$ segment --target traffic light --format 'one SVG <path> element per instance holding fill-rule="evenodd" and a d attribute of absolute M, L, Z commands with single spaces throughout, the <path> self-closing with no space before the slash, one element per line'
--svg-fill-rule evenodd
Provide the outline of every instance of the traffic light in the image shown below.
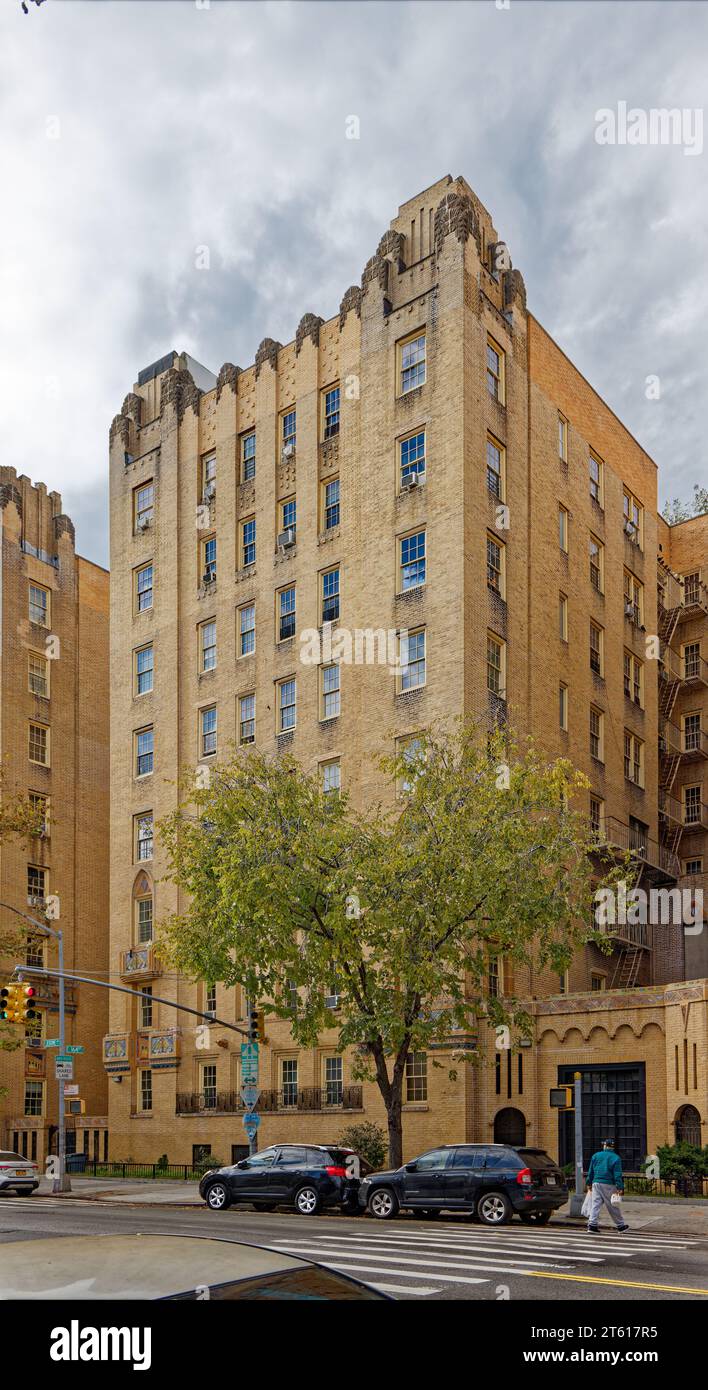
<path fill-rule="evenodd" d="M 37 1007 L 37 992 L 34 986 L 10 982 L 0 989 L 0 1020 L 12 1023 L 21 1023 L 39 1018 L 39 1011 Z"/>
<path fill-rule="evenodd" d="M 249 1013 L 249 1040 L 263 1042 L 265 1037 L 264 1014 L 262 1010 L 251 1009 Z"/>
<path fill-rule="evenodd" d="M 30 985 L 23 985 L 18 987 L 20 997 L 21 1013 L 21 1017 L 22 1021 L 35 1020 L 41 1016 L 37 1007 L 37 991 L 35 987 Z"/>

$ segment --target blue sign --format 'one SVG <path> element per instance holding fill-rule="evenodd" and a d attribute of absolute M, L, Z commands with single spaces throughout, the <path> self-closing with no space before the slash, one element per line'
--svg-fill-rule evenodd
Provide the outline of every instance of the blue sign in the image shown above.
<path fill-rule="evenodd" d="M 257 1062 L 259 1054 L 259 1046 L 258 1042 L 248 1042 L 241 1044 L 240 1053 L 242 1062 Z"/>
<path fill-rule="evenodd" d="M 76 1055 L 84 1053 L 84 1045 L 66 1045 L 66 1052 L 69 1054 L 76 1054 Z"/>
<path fill-rule="evenodd" d="M 260 1116 L 252 1111 L 243 1117 L 243 1123 L 244 1127 L 249 1138 L 254 1136 L 260 1124 Z"/>

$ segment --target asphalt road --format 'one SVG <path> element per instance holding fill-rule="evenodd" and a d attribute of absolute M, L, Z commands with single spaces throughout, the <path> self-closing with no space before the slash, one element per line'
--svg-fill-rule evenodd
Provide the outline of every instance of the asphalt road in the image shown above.
<path fill-rule="evenodd" d="M 344 1270 L 400 1299 L 545 1300 L 684 1300 L 708 1298 L 708 1238 L 635 1232 L 621 1234 L 608 1229 L 593 1237 L 580 1228 L 553 1223 L 544 1229 L 527 1228 L 516 1222 L 499 1230 L 490 1230 L 457 1215 L 421 1220 L 409 1216 L 381 1224 L 368 1217 L 349 1218 L 335 1214 L 306 1218 L 283 1211 L 262 1214 L 245 1207 L 217 1213 L 199 1209 L 162 1208 L 38 1196 L 28 1199 L 0 1193 L 0 1244 L 43 1237 L 85 1234 L 156 1233 L 210 1236 L 276 1248 Z"/>

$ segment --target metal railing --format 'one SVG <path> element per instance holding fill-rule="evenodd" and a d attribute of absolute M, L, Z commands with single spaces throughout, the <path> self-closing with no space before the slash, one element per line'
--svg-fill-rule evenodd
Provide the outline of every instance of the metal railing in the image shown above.
<path fill-rule="evenodd" d="M 612 817 L 606 818 L 604 831 L 598 837 L 598 847 L 613 848 L 630 852 L 637 863 L 645 863 L 675 878 L 681 870 L 677 855 L 666 846 L 649 837 L 640 837 L 635 828 Z"/>
<path fill-rule="evenodd" d="M 319 1087 L 261 1091 L 257 1106 L 259 1113 L 316 1112 L 338 1110 L 363 1110 L 363 1089 L 361 1085 L 340 1086 L 334 1083 L 329 1086 Z M 243 1113 L 245 1106 L 238 1091 L 207 1091 L 178 1093 L 176 1099 L 176 1113 L 184 1115 L 201 1114 L 232 1114 Z"/>

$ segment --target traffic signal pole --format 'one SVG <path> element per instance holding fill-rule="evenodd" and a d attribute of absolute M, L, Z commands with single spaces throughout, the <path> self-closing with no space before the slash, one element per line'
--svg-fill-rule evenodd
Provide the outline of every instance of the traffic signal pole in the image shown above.
<path fill-rule="evenodd" d="M 35 972 L 57 976 L 59 982 L 59 1009 L 60 1055 L 65 1055 L 65 1000 L 63 934 L 61 929 L 49 927 L 46 921 L 40 922 L 8 903 L 0 902 L 0 907 L 4 907 L 29 923 L 42 935 L 56 939 L 58 944 L 58 972 Z M 53 1179 L 52 1192 L 71 1192 L 71 1184 L 66 1169 L 65 1086 L 64 1079 L 58 1079 L 58 1123 L 57 1130 L 58 1152 L 58 1172 Z M 21 979 L 23 973 L 27 973 L 27 967 L 17 966 L 15 971 Z"/>
<path fill-rule="evenodd" d="M 570 1216 L 580 1216 L 584 1197 L 583 1145 L 582 1130 L 582 1100 L 581 1095 L 582 1077 L 580 1072 L 574 1072 L 574 1126 L 575 1170 L 575 1191 L 570 1200 Z"/>

